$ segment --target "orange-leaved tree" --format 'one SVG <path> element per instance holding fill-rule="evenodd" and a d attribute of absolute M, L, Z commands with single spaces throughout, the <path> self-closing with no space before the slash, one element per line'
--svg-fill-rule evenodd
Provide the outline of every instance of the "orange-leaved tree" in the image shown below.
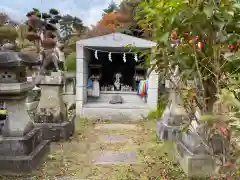
<path fill-rule="evenodd" d="M 127 14 L 123 14 L 126 12 L 120 9 L 119 10 L 112 12 L 103 14 L 102 18 L 101 19 L 92 29 L 89 33 L 89 36 L 96 36 L 105 35 L 111 33 L 120 31 L 118 30 L 120 29 L 127 28 L 129 25 L 129 19 L 130 19 Z"/>

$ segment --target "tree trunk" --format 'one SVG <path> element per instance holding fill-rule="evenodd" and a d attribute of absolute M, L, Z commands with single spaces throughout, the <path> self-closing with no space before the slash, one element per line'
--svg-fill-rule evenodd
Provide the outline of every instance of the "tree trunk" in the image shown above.
<path fill-rule="evenodd" d="M 206 110 L 208 113 L 212 113 L 213 111 L 214 104 L 216 100 L 217 100 L 216 95 L 217 92 L 216 87 L 214 83 L 211 79 L 209 79 L 203 82 L 205 94 L 204 93 L 205 99 Z"/>

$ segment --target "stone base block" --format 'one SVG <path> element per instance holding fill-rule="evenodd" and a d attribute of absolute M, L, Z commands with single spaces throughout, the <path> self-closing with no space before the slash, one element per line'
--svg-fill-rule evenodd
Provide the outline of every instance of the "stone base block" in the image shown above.
<path fill-rule="evenodd" d="M 180 127 L 175 127 L 169 126 L 165 124 L 161 121 L 157 121 L 157 136 L 162 140 L 177 140 L 180 135 L 181 132 Z"/>
<path fill-rule="evenodd" d="M 17 156 L 28 155 L 33 151 L 34 151 L 37 146 L 41 143 L 42 139 L 42 134 L 40 129 L 36 128 L 34 128 L 27 134 L 23 137 L 3 137 L 3 139 L 0 143 L 0 156 Z"/>
<path fill-rule="evenodd" d="M 214 174 L 215 166 L 214 160 L 211 155 L 205 154 L 194 154 L 189 151 L 183 143 L 179 142 L 177 142 L 176 145 L 176 157 L 178 160 L 184 172 L 190 177 L 209 177 L 213 175 Z"/>
<path fill-rule="evenodd" d="M 14 173 L 12 172 L 19 173 L 27 173 L 32 171 L 38 166 L 40 162 L 47 153 L 48 153 L 50 149 L 49 142 L 51 142 L 47 140 L 43 140 L 29 155 L 15 156 L 0 156 L 0 170 L 1 174 L 3 174 L 9 172 Z"/>
<path fill-rule="evenodd" d="M 71 121 L 70 121 L 59 123 L 35 123 L 35 126 L 41 129 L 43 133 L 43 137 L 45 140 L 58 141 L 61 139 L 67 140 L 70 137 L 74 134 L 75 130 L 75 117 L 76 117 L 75 115 Z"/>
<path fill-rule="evenodd" d="M 131 103 L 115 104 L 109 104 L 109 102 L 105 103 L 106 102 L 100 103 L 91 103 L 89 102 L 85 104 L 81 111 L 79 115 L 82 117 L 85 117 L 91 120 L 101 120 L 122 121 L 138 121 L 146 117 L 152 109 L 150 109 L 148 105 L 144 103 L 135 104 Z M 77 108 L 76 109 L 78 114 L 79 111 L 78 102 L 76 104 Z"/>

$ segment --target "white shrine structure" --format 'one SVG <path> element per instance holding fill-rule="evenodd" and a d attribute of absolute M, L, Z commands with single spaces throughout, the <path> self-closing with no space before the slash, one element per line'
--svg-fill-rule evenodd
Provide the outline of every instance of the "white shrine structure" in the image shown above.
<path fill-rule="evenodd" d="M 90 72 L 91 68 L 90 65 L 94 58 L 94 52 L 98 51 L 101 52 L 118 52 L 123 54 L 130 52 L 129 45 L 144 50 L 148 49 L 151 51 L 152 47 L 156 46 L 156 43 L 143 39 L 119 33 L 114 33 L 106 35 L 95 37 L 78 41 L 76 44 L 76 53 L 77 51 L 76 60 L 77 65 L 76 70 L 76 112 L 77 116 L 84 117 L 91 119 L 118 120 L 137 120 L 141 119 L 157 107 L 158 95 L 158 87 L 159 77 L 157 73 L 153 71 L 146 77 L 148 80 L 148 90 L 147 95 L 145 101 L 139 96 L 135 90 L 125 91 L 124 92 L 111 90 L 111 91 L 101 89 L 99 98 L 92 98 L 88 96 L 88 80 L 90 76 Z M 123 104 L 110 104 L 109 102 L 114 94 L 120 95 L 123 99 Z M 107 56 L 99 61 L 109 61 L 108 56 Z M 101 68 L 104 64 L 98 66 Z M 133 77 L 129 77 L 129 79 L 133 79 Z M 114 57 L 112 57 L 112 58 L 114 62 Z"/>

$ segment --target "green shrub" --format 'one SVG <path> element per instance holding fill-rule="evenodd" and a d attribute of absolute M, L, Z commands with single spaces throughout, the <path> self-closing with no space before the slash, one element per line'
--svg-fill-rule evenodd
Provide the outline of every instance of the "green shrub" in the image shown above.
<path fill-rule="evenodd" d="M 66 59 L 65 64 L 65 69 L 68 71 L 72 71 L 70 72 L 74 71 L 75 73 L 76 69 L 76 52 L 73 52 L 69 54 Z"/>
<path fill-rule="evenodd" d="M 15 42 L 15 41 L 18 36 L 18 34 L 15 28 L 7 25 L 2 25 L 4 26 L 0 26 L 0 43 L 1 43 L 5 40 L 9 40 L 11 42 Z"/>
<path fill-rule="evenodd" d="M 158 104 L 157 109 L 153 111 L 148 114 L 148 118 L 149 120 L 153 120 L 161 118 L 163 112 L 167 104 L 167 95 L 163 95 L 159 97 L 158 100 Z"/>

